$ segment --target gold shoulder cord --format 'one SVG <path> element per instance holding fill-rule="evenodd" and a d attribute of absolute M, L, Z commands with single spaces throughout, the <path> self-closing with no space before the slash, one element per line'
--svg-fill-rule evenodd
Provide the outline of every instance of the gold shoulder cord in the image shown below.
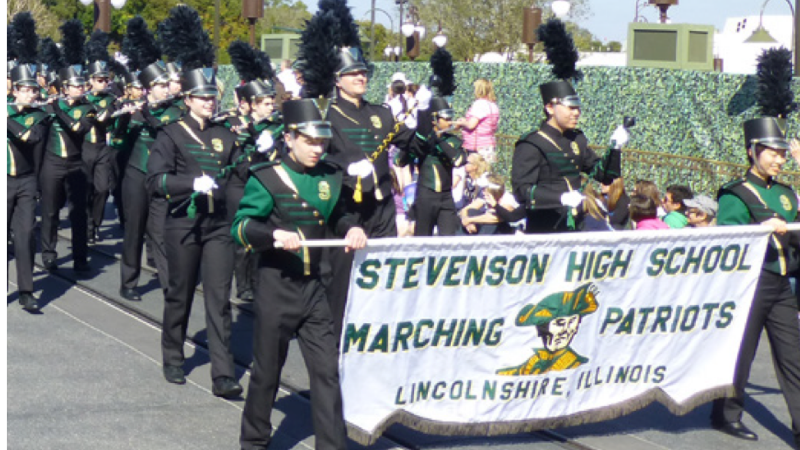
<path fill-rule="evenodd" d="M 417 103 L 408 110 L 400 121 L 396 122 L 391 132 L 389 132 L 376 150 L 367 156 L 370 163 L 373 163 L 380 155 L 382 153 L 387 150 L 392 141 L 399 131 L 401 127 L 405 122 L 409 116 L 416 108 L 418 104 Z M 361 177 L 359 176 L 357 180 L 353 198 L 356 203 L 361 203 L 363 199 L 362 190 Z"/>

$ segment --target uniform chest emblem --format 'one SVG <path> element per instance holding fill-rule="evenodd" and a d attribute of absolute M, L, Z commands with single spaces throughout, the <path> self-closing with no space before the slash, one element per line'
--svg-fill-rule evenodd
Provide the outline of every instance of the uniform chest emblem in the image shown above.
<path fill-rule="evenodd" d="M 375 128 L 380 129 L 382 128 L 382 123 L 379 117 L 377 116 L 371 116 L 370 119 L 372 124 Z"/>
<path fill-rule="evenodd" d="M 76 109 L 74 112 L 74 119 L 80 119 L 82 115 L 82 111 Z"/>
<path fill-rule="evenodd" d="M 780 196 L 780 201 L 783 208 L 787 211 L 791 211 L 792 207 L 790 199 L 785 195 Z"/>
<path fill-rule="evenodd" d="M 330 199 L 331 195 L 330 186 L 328 182 L 323 180 L 324 181 L 320 181 L 318 185 L 319 197 L 321 200 L 326 201 Z"/>
<path fill-rule="evenodd" d="M 167 123 L 170 119 L 167 115 L 163 115 L 162 117 L 161 115 L 160 121 L 163 123 Z"/>
<path fill-rule="evenodd" d="M 27 117 L 25 121 L 25 126 L 28 127 L 32 126 L 34 122 L 34 118 L 32 117 Z"/>
<path fill-rule="evenodd" d="M 223 145 L 222 140 L 218 138 L 215 138 L 211 140 L 212 147 L 216 152 L 220 152 L 220 154 L 223 150 Z"/>
<path fill-rule="evenodd" d="M 107 101 L 106 100 L 102 100 L 99 102 L 99 106 L 103 108 L 105 108 L 107 104 Z"/>
<path fill-rule="evenodd" d="M 580 149 L 577 143 L 578 142 L 573 141 L 570 145 L 572 150 L 575 155 L 579 155 L 580 151 Z"/>

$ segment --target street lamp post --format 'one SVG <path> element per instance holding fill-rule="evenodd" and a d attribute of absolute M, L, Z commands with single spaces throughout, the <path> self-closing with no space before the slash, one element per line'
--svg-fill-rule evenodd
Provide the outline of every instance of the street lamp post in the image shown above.
<path fill-rule="evenodd" d="M 242 16 L 248 19 L 250 31 L 250 46 L 256 48 L 255 37 L 255 24 L 258 19 L 263 17 L 264 5 L 264 0 L 242 0 Z"/>
<path fill-rule="evenodd" d="M 796 77 L 800 75 L 800 33 L 797 32 L 800 30 L 800 0 L 795 0 L 794 7 L 789 0 L 786 1 L 790 8 L 793 18 L 793 53 L 794 73 Z M 773 43 L 777 42 L 767 31 L 763 26 L 763 14 L 766 7 L 770 0 L 765 0 L 761 7 L 759 25 L 751 36 L 743 42 L 750 43 Z"/>
<path fill-rule="evenodd" d="M 116 9 L 120 9 L 124 7 L 126 3 L 126 0 L 80 0 L 81 4 L 87 6 L 94 3 L 94 30 L 100 30 L 106 33 L 111 33 L 111 12 L 112 6 Z"/>
<path fill-rule="evenodd" d="M 542 9 L 540 8 L 531 6 L 523 10 L 522 42 L 528 46 L 528 57 L 529 63 L 533 63 L 534 47 L 538 40 L 536 31 L 541 24 L 542 18 Z"/>

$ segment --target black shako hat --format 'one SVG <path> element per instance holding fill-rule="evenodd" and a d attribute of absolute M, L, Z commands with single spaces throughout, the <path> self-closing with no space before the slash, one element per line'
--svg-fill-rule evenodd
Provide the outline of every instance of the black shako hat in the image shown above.
<path fill-rule="evenodd" d="M 141 70 L 138 75 L 138 79 L 142 86 L 148 89 L 157 83 L 166 83 L 168 80 L 168 73 L 165 64 L 161 61 L 157 61 L 151 64 L 150 64 Z"/>
<path fill-rule="evenodd" d="M 580 98 L 569 81 L 563 80 L 558 80 L 540 85 L 539 87 L 543 102 L 546 105 L 554 101 L 569 107 L 582 107 Z"/>
<path fill-rule="evenodd" d="M 434 115 L 438 117 L 447 119 L 451 119 L 455 117 L 455 112 L 444 98 L 440 97 L 433 97 L 430 102 L 430 110 Z"/>
<path fill-rule="evenodd" d="M 10 77 L 13 85 L 38 87 L 38 83 L 36 77 L 36 65 L 30 64 L 19 64 L 10 70 Z"/>
<path fill-rule="evenodd" d="M 181 88 L 184 96 L 209 97 L 216 97 L 218 94 L 218 89 L 216 83 L 215 72 L 213 68 L 205 67 L 188 71 L 183 74 L 181 78 Z"/>
<path fill-rule="evenodd" d="M 75 86 L 83 86 L 86 84 L 85 73 L 84 68 L 79 65 L 72 65 L 74 66 L 69 66 L 58 71 L 58 76 L 60 83 L 64 86 L 68 85 Z"/>
<path fill-rule="evenodd" d="M 174 62 L 166 62 L 166 69 L 169 75 L 170 81 L 180 82 L 181 76 L 181 69 L 178 63 Z"/>
<path fill-rule="evenodd" d="M 785 136 L 785 132 L 786 124 L 785 120 L 772 117 L 761 117 L 763 118 L 752 119 L 744 122 L 745 147 L 749 148 L 755 144 L 759 144 L 770 148 L 786 150 L 791 148 Z"/>
<path fill-rule="evenodd" d="M 109 77 L 110 75 L 109 64 L 105 61 L 98 61 L 100 60 L 89 63 L 87 67 L 87 73 L 89 77 Z"/>
<path fill-rule="evenodd" d="M 345 74 L 365 71 L 368 71 L 367 63 L 360 48 L 356 47 L 342 47 L 338 52 L 339 59 L 335 73 L 338 76 Z"/>
<path fill-rule="evenodd" d="M 235 88 L 237 96 L 240 100 L 243 99 L 249 102 L 251 102 L 258 98 L 267 97 L 273 97 L 276 95 L 276 91 L 271 82 L 263 80 L 255 80 L 250 82 L 249 82 Z"/>
<path fill-rule="evenodd" d="M 305 135 L 316 138 L 332 138 L 331 123 L 323 119 L 327 114 L 328 103 L 326 99 L 301 99 L 299 100 L 290 100 L 283 103 L 283 121 L 287 129 L 291 131 L 297 131 Z"/>
<path fill-rule="evenodd" d="M 122 76 L 124 83 L 126 87 L 130 87 L 143 88 L 142 84 L 139 80 L 138 76 L 138 72 L 125 71 Z"/>

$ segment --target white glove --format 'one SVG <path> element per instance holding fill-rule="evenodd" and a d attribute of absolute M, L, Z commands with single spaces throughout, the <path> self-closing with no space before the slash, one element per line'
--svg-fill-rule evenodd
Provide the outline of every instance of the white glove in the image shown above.
<path fill-rule="evenodd" d="M 561 194 L 561 201 L 562 205 L 572 208 L 576 208 L 580 205 L 584 198 L 584 197 L 579 191 L 574 190 Z"/>
<path fill-rule="evenodd" d="M 256 142 L 257 151 L 263 154 L 269 152 L 273 148 L 275 143 L 271 133 L 268 131 L 264 131 L 259 137 Z"/>
<path fill-rule="evenodd" d="M 203 175 L 203 176 L 195 178 L 193 187 L 194 191 L 206 194 L 213 189 L 218 187 L 214 181 L 214 179 L 208 175 Z"/>
<path fill-rule="evenodd" d="M 429 108 L 430 102 L 432 97 L 432 93 L 425 85 L 421 85 L 415 96 L 416 100 L 419 102 L 418 109 L 421 110 L 425 110 Z"/>
<path fill-rule="evenodd" d="M 616 149 L 620 149 L 627 144 L 629 138 L 629 134 L 626 128 L 622 126 L 618 126 L 612 135 L 611 140 L 611 146 Z"/>
<path fill-rule="evenodd" d="M 352 163 L 348 166 L 347 171 L 350 176 L 354 176 L 364 178 L 368 176 L 373 172 L 374 168 L 373 164 L 365 159 L 355 163 Z"/>

